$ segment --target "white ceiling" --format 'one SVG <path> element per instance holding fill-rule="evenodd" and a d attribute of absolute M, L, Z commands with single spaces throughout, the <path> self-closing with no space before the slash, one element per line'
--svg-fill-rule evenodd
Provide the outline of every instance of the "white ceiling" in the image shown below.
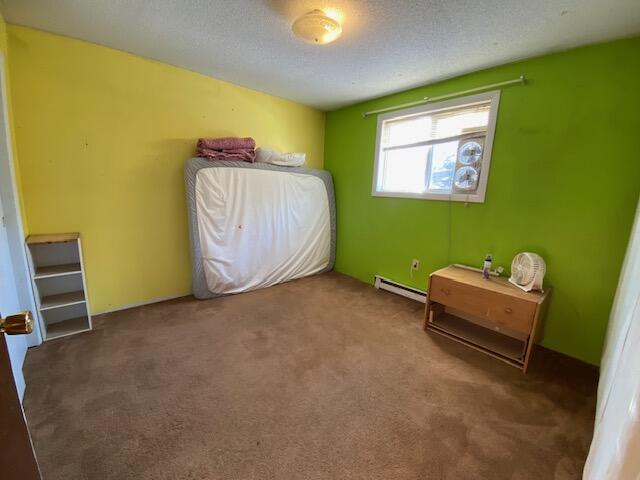
<path fill-rule="evenodd" d="M 7 21 L 123 50 L 326 110 L 495 65 L 577 46 L 640 33 L 640 0 L 265 0 L 0 0 L 0 7 Z M 289 26 L 296 17 L 318 7 L 334 7 L 344 15 L 344 34 L 335 43 L 324 46 L 309 45 L 294 37 Z"/>

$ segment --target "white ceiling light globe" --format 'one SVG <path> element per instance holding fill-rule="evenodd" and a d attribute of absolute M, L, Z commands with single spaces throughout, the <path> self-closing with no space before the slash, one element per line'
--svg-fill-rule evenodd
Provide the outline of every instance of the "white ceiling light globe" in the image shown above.
<path fill-rule="evenodd" d="M 312 44 L 323 45 L 331 42 L 337 39 L 342 34 L 342 27 L 338 21 L 326 15 L 323 11 L 316 9 L 300 17 L 293 22 L 292 29 L 295 35 L 307 42 Z"/>

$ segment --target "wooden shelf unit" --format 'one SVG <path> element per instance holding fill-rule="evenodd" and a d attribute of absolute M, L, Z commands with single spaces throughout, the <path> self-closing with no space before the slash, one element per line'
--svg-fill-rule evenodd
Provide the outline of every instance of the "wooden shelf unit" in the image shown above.
<path fill-rule="evenodd" d="M 488 354 L 522 370 L 526 374 L 533 345 L 538 340 L 551 293 L 550 289 L 540 292 L 525 292 L 510 283 L 503 277 L 492 277 L 484 279 L 481 273 L 451 266 L 432 273 L 430 277 L 425 316 L 425 330 L 429 330 Z"/>
<path fill-rule="evenodd" d="M 92 325 L 83 264 L 81 241 L 79 233 L 65 233 L 60 234 L 30 235 L 26 240 L 26 248 L 35 299 L 38 310 L 37 314 L 43 337 L 46 341 L 90 330 Z"/>

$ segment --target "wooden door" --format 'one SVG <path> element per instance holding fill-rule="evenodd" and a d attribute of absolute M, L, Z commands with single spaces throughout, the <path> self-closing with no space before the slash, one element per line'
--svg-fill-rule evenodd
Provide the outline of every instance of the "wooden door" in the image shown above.
<path fill-rule="evenodd" d="M 41 478 L 23 410 L 17 392 L 4 333 L 0 333 L 0 474 L 0 478 L 7 480 L 40 480 Z"/>

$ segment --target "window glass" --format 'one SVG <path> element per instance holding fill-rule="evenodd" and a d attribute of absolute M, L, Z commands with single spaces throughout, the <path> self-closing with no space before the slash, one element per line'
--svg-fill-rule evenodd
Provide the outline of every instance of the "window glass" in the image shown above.
<path fill-rule="evenodd" d="M 384 162 L 382 184 L 381 186 L 383 191 L 394 191 L 401 192 L 420 193 L 424 191 L 426 170 L 429 147 L 423 147 L 425 146 L 386 151 Z"/>
<path fill-rule="evenodd" d="M 450 142 L 434 145 L 431 161 L 428 189 L 449 192 L 451 189 L 454 171 L 456 164 L 456 157 L 458 149 L 458 141 Z"/>

